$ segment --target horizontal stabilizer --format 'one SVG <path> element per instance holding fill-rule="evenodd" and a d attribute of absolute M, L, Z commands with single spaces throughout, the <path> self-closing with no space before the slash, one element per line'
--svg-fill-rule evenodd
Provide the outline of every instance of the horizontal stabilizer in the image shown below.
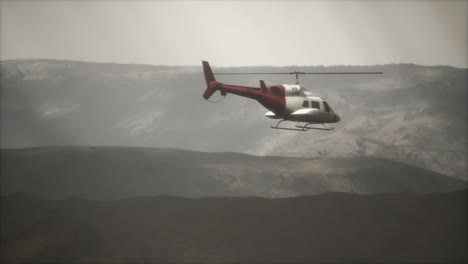
<path fill-rule="evenodd" d="M 270 111 L 266 113 L 265 112 L 265 116 L 270 118 L 275 119 L 279 118 L 276 114 L 271 111 Z"/>

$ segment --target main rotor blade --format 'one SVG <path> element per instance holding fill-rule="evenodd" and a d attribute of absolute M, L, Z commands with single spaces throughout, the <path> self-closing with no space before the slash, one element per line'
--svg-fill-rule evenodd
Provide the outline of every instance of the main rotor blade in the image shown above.
<path fill-rule="evenodd" d="M 245 75 L 245 74 L 249 75 L 253 75 L 268 74 L 293 74 L 291 73 L 286 73 L 282 72 L 278 73 L 262 73 L 264 72 L 260 73 L 251 72 L 245 73 L 237 73 L 239 72 L 233 73 L 226 72 L 216 73 L 216 72 L 213 74 L 222 75 Z"/>
<path fill-rule="evenodd" d="M 298 72 L 297 74 L 383 74 L 383 72 Z M 292 74 L 296 74 L 297 73 L 290 73 Z"/>
<path fill-rule="evenodd" d="M 220 75 L 253 75 L 272 74 L 383 74 L 383 72 L 277 72 L 273 73 L 269 72 L 260 72 L 262 73 L 254 72 L 244 72 L 246 73 L 240 72 L 218 72 L 220 73 L 215 73 L 213 74 Z"/>

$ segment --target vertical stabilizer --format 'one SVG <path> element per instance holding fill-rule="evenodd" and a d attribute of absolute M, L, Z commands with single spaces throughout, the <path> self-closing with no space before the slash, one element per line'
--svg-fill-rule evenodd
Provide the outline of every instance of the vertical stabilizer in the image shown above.
<path fill-rule="evenodd" d="M 207 99 L 211 97 L 216 90 L 216 87 L 210 86 L 210 83 L 215 82 L 216 82 L 214 75 L 208 62 L 206 61 L 202 61 L 204 74 L 207 87 L 203 94 L 203 98 Z"/>

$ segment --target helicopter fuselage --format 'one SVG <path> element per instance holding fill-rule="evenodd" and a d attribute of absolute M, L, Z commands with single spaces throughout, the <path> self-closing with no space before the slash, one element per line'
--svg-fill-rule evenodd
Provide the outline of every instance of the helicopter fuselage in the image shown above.
<path fill-rule="evenodd" d="M 257 100 L 261 104 L 269 110 L 265 115 L 270 118 L 275 119 L 281 119 L 276 125 L 270 128 L 279 129 L 300 131 L 319 130 L 332 130 L 333 128 L 326 127 L 324 123 L 336 123 L 341 120 L 340 116 L 336 114 L 327 102 L 323 99 L 304 89 L 302 85 L 299 85 L 299 75 L 306 74 L 343 74 L 347 75 L 356 74 L 383 74 L 383 72 L 372 71 L 362 72 L 353 72 L 349 71 L 337 72 L 304 72 L 300 71 L 286 72 L 221 72 L 216 74 L 222 75 L 267 74 L 294 74 L 296 77 L 296 84 L 282 84 L 266 86 L 263 80 L 260 80 L 260 88 L 225 84 L 216 81 L 208 61 L 202 61 L 204 75 L 207 86 L 202 96 L 207 100 L 217 91 L 220 91 L 221 95 L 224 96 L 229 93 Z M 294 128 L 278 126 L 284 121 L 289 121 L 306 122 L 306 125 L 296 124 Z M 315 124 L 322 124 L 323 128 L 312 126 Z"/>
<path fill-rule="evenodd" d="M 266 86 L 263 80 L 260 80 L 260 87 L 252 87 L 226 84 L 216 81 L 214 75 L 207 61 L 203 61 L 203 70 L 207 87 L 202 96 L 208 100 L 217 90 L 224 96 L 229 93 L 256 100 L 269 110 L 264 116 L 274 119 L 281 119 L 274 128 L 305 131 L 318 128 L 307 127 L 311 124 L 337 123 L 342 119 L 333 111 L 326 101 L 310 92 L 305 90 L 304 87 L 298 84 L 292 85 L 286 84 L 282 84 Z M 306 126 L 299 126 L 297 124 L 295 129 L 277 127 L 283 121 L 289 121 L 306 122 Z M 323 129 L 330 130 L 328 127 Z"/>
<path fill-rule="evenodd" d="M 284 119 L 294 121 L 302 122 L 325 123 L 335 123 L 340 121 L 341 119 L 333 110 L 325 100 L 304 89 L 304 87 L 298 84 L 294 85 L 283 84 L 270 87 L 284 87 L 285 93 L 285 109 L 281 112 L 275 112 L 271 110 L 265 114 L 268 117 L 276 119 Z"/>
<path fill-rule="evenodd" d="M 214 91 L 219 90 L 224 95 L 229 93 L 257 100 L 262 105 L 269 110 L 264 116 L 274 119 L 282 119 L 292 121 L 315 123 L 335 123 L 340 121 L 341 119 L 333 110 L 326 101 L 310 92 L 305 90 L 303 86 L 299 85 L 291 85 L 285 84 L 265 86 L 261 80 L 260 88 L 243 86 L 231 85 L 224 84 L 216 81 L 211 81 L 208 86 L 208 91 Z"/>

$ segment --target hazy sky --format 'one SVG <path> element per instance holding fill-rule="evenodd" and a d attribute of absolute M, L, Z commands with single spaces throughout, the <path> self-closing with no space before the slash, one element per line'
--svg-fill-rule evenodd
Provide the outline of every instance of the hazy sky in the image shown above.
<path fill-rule="evenodd" d="M 467 1 L 241 1 L 18 1 L 1 1 L 0 32 L 0 60 L 23 58 L 41 58 L 64 59 L 104 62 L 176 65 L 198 65 L 203 58 L 218 66 L 267 65 L 358 65 L 400 63 L 414 63 L 424 65 L 447 65 L 468 68 L 467 14 L 468 10 Z"/>

